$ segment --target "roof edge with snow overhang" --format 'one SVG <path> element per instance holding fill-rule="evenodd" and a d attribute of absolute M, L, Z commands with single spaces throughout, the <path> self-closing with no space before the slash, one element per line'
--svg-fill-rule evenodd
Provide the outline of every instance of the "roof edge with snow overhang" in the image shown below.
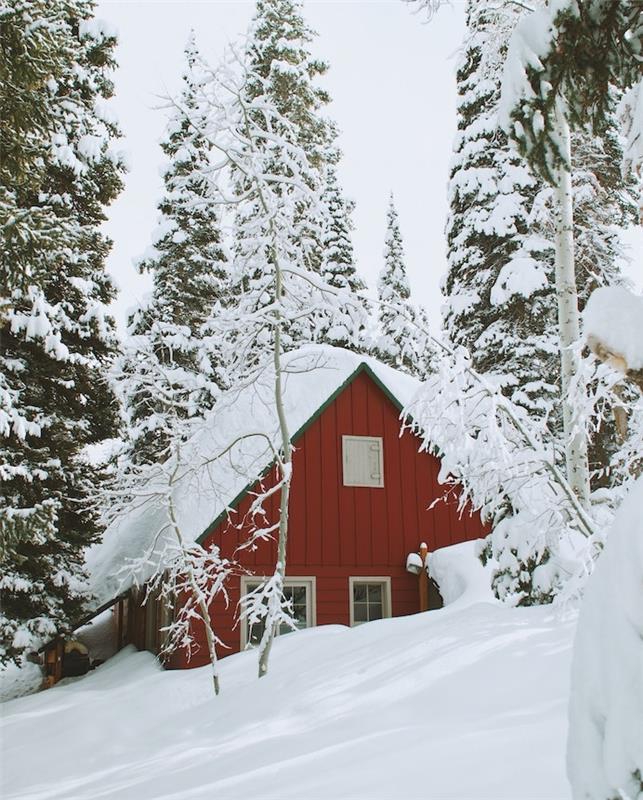
<path fill-rule="evenodd" d="M 368 376 L 393 404 L 401 414 L 404 406 L 393 393 L 376 374 L 366 361 L 362 361 L 359 365 L 332 393 L 302 425 L 290 438 L 293 445 L 324 412 L 353 382 L 359 375 L 364 374 Z M 236 495 L 206 528 L 196 541 L 200 544 L 206 539 L 209 534 L 215 530 L 228 514 L 230 509 L 235 509 L 258 482 L 254 478 Z M 266 474 L 274 465 L 276 461 L 272 460 L 261 473 Z"/>
<path fill-rule="evenodd" d="M 201 542 L 241 500 L 274 463 L 274 450 L 278 449 L 279 427 L 274 398 L 274 369 L 269 364 L 255 381 L 231 394 L 206 415 L 197 433 L 184 444 L 182 454 L 186 464 L 185 474 L 172 486 L 171 493 L 179 525 L 186 542 Z M 359 375 L 366 374 L 399 411 L 409 406 L 421 384 L 418 380 L 391 367 L 372 357 L 325 345 L 307 345 L 284 355 L 284 404 L 289 426 L 296 431 L 290 440 L 294 443 Z M 160 469 L 159 492 L 151 491 L 149 501 L 133 503 L 131 510 L 109 525 L 100 543 L 92 547 L 86 556 L 92 590 L 98 605 L 126 590 L 128 582 L 120 577 L 128 571 L 123 567 L 144 555 L 149 562 L 145 576 L 137 573 L 138 581 L 146 580 L 162 566 L 163 552 L 170 538 L 162 474 Z M 230 443 L 235 439 L 240 444 L 230 453 Z"/>

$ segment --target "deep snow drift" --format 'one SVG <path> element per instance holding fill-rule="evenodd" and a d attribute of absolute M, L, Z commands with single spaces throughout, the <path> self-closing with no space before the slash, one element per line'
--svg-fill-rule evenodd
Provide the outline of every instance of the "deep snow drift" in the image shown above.
<path fill-rule="evenodd" d="M 354 629 L 326 625 L 277 638 L 268 677 L 256 679 L 257 657 L 252 651 L 229 657 L 221 663 L 222 694 L 214 699 L 208 669 L 164 673 L 150 654 L 124 650 L 89 676 L 3 705 L 3 798 L 166 800 L 258 798 L 429 800 L 448 798 L 502 800 L 570 798 L 564 769 L 569 666 L 574 619 L 563 619 L 550 608 L 512 609 L 488 601 L 488 580 L 473 556 L 473 542 L 434 553 L 431 567 L 437 576 L 450 575 L 449 606 L 440 611 L 371 623 Z"/>

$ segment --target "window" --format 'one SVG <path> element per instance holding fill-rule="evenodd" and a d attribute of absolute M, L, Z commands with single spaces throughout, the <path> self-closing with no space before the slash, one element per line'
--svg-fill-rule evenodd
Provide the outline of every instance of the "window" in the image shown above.
<path fill-rule="evenodd" d="M 391 605 L 390 578 L 386 577 L 350 577 L 349 581 L 350 601 L 350 625 L 354 626 L 367 622 L 392 616 Z"/>
<path fill-rule="evenodd" d="M 343 461 L 343 486 L 370 487 L 383 487 L 383 441 L 381 437 L 350 436 L 344 435 L 342 439 Z"/>
<path fill-rule="evenodd" d="M 291 601 L 294 619 L 297 629 L 301 629 L 314 626 L 316 622 L 315 602 L 316 604 L 315 590 L 316 586 L 314 577 L 294 577 L 285 579 L 284 594 L 285 598 Z M 251 625 L 244 618 L 241 628 L 241 648 L 259 643 L 265 630 L 265 621 Z M 259 586 L 261 582 L 256 578 L 241 578 L 241 592 L 242 596 L 247 594 Z M 278 631 L 278 635 L 292 632 L 292 628 L 283 623 Z"/>

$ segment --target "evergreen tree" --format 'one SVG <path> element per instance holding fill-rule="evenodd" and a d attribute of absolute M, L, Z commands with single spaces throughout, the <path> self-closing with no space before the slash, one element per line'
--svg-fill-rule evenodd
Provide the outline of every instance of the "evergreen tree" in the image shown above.
<path fill-rule="evenodd" d="M 556 331 L 556 310 L 552 298 L 553 255 L 551 242 L 543 236 L 542 221 L 533 213 L 535 200 L 544 187 L 529 170 L 519 155 L 510 149 L 506 136 L 498 129 L 497 116 L 501 71 L 507 41 L 518 14 L 510 9 L 493 9 L 479 0 L 470 0 L 467 11 L 468 41 L 458 71 L 458 131 L 449 184 L 450 217 L 447 224 L 448 248 L 448 271 L 442 288 L 446 296 L 445 328 L 450 343 L 468 348 L 475 369 L 502 382 L 506 395 L 529 411 L 533 418 L 546 422 L 556 405 L 558 393 Z"/>
<path fill-rule="evenodd" d="M 557 459 L 569 444 L 563 430 L 560 334 L 554 272 L 555 207 L 551 188 L 531 170 L 526 161 L 510 148 L 506 135 L 498 128 L 501 74 L 509 40 L 521 12 L 509 4 L 496 8 L 474 0 L 468 6 L 469 41 L 458 75 L 460 98 L 460 134 L 453 163 L 450 186 L 451 217 L 448 224 L 449 271 L 444 284 L 447 296 L 446 329 L 452 343 L 467 346 L 475 369 L 493 378 L 512 401 L 526 409 Z M 619 171 L 619 144 L 608 128 L 599 139 L 581 130 L 575 135 L 573 145 L 576 257 L 576 285 L 581 306 L 595 285 L 618 281 L 618 238 L 615 226 L 628 222 L 635 210 L 632 185 L 623 181 Z M 590 456 L 595 467 L 608 463 L 608 453 L 614 450 L 614 431 L 607 425 L 594 439 Z M 551 556 L 546 548 L 534 559 L 510 567 L 531 576 Z M 546 600 L 529 588 L 522 603 Z M 496 587 L 502 586 L 503 572 L 496 575 Z"/>
<path fill-rule="evenodd" d="M 0 257 L 3 296 L 8 295 L 19 284 L 22 288 L 50 267 L 52 253 L 73 233 L 50 205 L 39 202 L 38 196 L 44 184 L 47 165 L 45 157 L 57 119 L 58 85 L 74 55 L 73 43 L 66 38 L 67 28 L 60 9 L 52 9 L 46 1 L 14 0 L 4 7 L 0 19 L 0 108 L 0 222 L 2 233 Z"/>
<path fill-rule="evenodd" d="M 449 193 L 451 215 L 448 223 L 449 269 L 443 286 L 446 296 L 445 328 L 451 342 L 468 348 L 475 368 L 481 373 L 494 375 L 503 383 L 505 393 L 529 411 L 531 419 L 546 422 L 556 437 L 559 433 L 560 366 L 558 352 L 558 326 L 553 270 L 553 246 L 554 230 L 551 189 L 509 145 L 506 135 L 498 128 L 500 84 L 508 42 L 521 12 L 510 7 L 489 10 L 488 4 L 471 0 L 468 9 L 469 40 L 458 74 L 459 96 L 459 136 L 452 165 Z M 613 110 L 611 122 L 600 137 L 580 130 L 573 137 L 573 174 L 577 288 L 581 310 L 594 287 L 621 281 L 618 264 L 620 253 L 618 230 L 636 220 L 635 184 L 620 174 L 622 153 L 614 131 Z"/>
<path fill-rule="evenodd" d="M 316 320 L 312 336 L 315 341 L 363 353 L 368 347 L 365 321 L 367 310 L 366 302 L 357 298 L 358 293 L 363 292 L 366 287 L 356 270 L 351 235 L 353 227 L 350 215 L 353 209 L 353 204 L 345 200 L 338 182 L 335 167 L 331 164 L 326 167 L 326 182 L 323 200 L 325 224 L 322 242 L 322 262 L 321 269 L 324 280 L 331 287 L 347 291 L 355 295 L 356 304 L 329 308 Z"/>
<path fill-rule="evenodd" d="M 316 35 L 308 26 L 303 17 L 303 3 L 299 0 L 258 0 L 247 48 L 247 62 L 252 75 L 245 92 L 250 97 L 268 96 L 280 115 L 292 122 L 297 132 L 297 144 L 302 147 L 310 164 L 319 169 L 330 160 L 336 160 L 338 154 L 334 147 L 335 129 L 320 113 L 330 100 L 328 93 L 317 85 L 316 79 L 328 72 L 328 64 L 313 57 L 308 47 Z"/>
<path fill-rule="evenodd" d="M 130 316 L 128 331 L 131 337 L 121 368 L 121 386 L 128 418 L 130 457 L 135 464 L 152 463 L 164 457 L 173 432 L 174 415 L 184 418 L 201 415 L 213 406 L 220 390 L 226 386 L 226 371 L 215 342 L 209 340 L 207 349 L 203 344 L 204 324 L 228 299 L 227 257 L 222 244 L 218 207 L 212 200 L 207 177 L 211 146 L 201 132 L 203 122 L 198 120 L 198 56 L 192 35 L 186 49 L 187 67 L 178 109 L 168 123 L 167 136 L 161 146 L 169 161 L 164 173 L 165 193 L 159 205 L 160 218 L 155 243 L 138 267 L 152 274 L 154 283 L 152 298 Z"/>
<path fill-rule="evenodd" d="M 643 147 L 640 117 L 643 86 L 641 75 L 641 43 L 643 39 L 643 17 L 639 3 L 628 0 L 599 0 L 578 3 L 573 0 L 539 6 L 515 33 L 507 65 L 507 80 L 503 95 L 503 123 L 536 172 L 554 185 L 557 181 L 556 170 L 567 159 L 561 148 L 557 117 L 562 110 L 566 122 L 576 129 L 585 129 L 589 123 L 595 134 L 601 134 L 611 126 L 613 89 L 628 93 L 624 117 L 627 150 L 624 165 L 637 167 L 643 159 Z M 534 40 L 534 31 L 542 32 L 538 41 Z M 539 57 L 533 58 L 535 48 Z"/>
<path fill-rule="evenodd" d="M 393 366 L 423 379 L 430 373 L 432 349 L 430 343 L 427 318 L 424 309 L 417 310 L 410 301 L 411 290 L 406 271 L 404 258 L 403 243 L 393 196 L 391 192 L 387 214 L 387 229 L 384 252 L 384 266 L 379 276 L 377 288 L 379 301 L 378 316 L 381 335 L 376 350 L 378 357 Z"/>
<path fill-rule="evenodd" d="M 250 78 L 244 89 L 247 103 L 264 96 L 293 130 L 310 166 L 322 181 L 314 191 L 323 194 L 326 202 L 320 204 L 311 195 L 301 200 L 297 212 L 302 224 L 300 230 L 304 245 L 301 250 L 302 267 L 333 278 L 328 283 L 333 287 L 358 291 L 364 287 L 353 266 L 350 239 L 350 209 L 339 188 L 334 167 L 339 159 L 335 126 L 322 115 L 323 108 L 329 101 L 328 95 L 316 82 L 327 70 L 327 64 L 312 57 L 309 47 L 315 35 L 303 20 L 301 0 L 258 0 L 246 48 L 246 57 Z M 324 341 L 361 350 L 365 315 L 362 301 L 358 300 L 352 308 L 338 304 L 326 303 L 322 313 L 303 314 L 283 331 L 283 342 L 286 350 L 311 341 Z M 236 259 L 247 266 L 253 262 L 246 252 L 242 232 L 248 230 L 250 220 L 239 217 L 241 213 L 258 213 L 245 208 L 237 211 L 234 234 Z M 263 302 L 268 296 L 256 291 L 262 280 L 261 274 L 236 274 L 235 296 L 247 295 Z M 251 349 L 269 345 L 269 331 L 267 327 L 262 336 L 255 338 L 246 354 L 249 366 L 258 362 L 259 356 L 252 354 Z M 237 195 L 244 192 L 244 176 L 236 175 Z M 275 169 L 279 172 L 283 166 L 275 162 Z"/>
<path fill-rule="evenodd" d="M 11 115 L 3 120 L 3 148 L 7 141 L 12 157 L 2 160 L 0 192 L 21 219 L 19 235 L 3 215 L 2 221 L 19 269 L 8 273 L 3 308 L 0 354 L 1 399 L 0 440 L 3 490 L 0 502 L 0 520 L 2 547 L 0 638 L 0 660 L 18 660 L 23 652 L 57 633 L 68 631 L 82 616 L 86 599 L 83 552 L 101 534 L 96 512 L 90 505 L 102 477 L 86 456 L 86 448 L 116 434 L 118 425 L 116 402 L 105 378 L 116 349 L 113 322 L 104 309 L 115 293 L 104 266 L 110 243 L 100 231 L 105 207 L 119 192 L 123 167 L 109 145 L 118 130 L 98 110 L 99 101 L 110 96 L 115 38 L 92 19 L 94 4 L 89 0 L 67 0 L 63 3 L 10 1 L 2 13 L 3 85 L 9 86 Z"/>

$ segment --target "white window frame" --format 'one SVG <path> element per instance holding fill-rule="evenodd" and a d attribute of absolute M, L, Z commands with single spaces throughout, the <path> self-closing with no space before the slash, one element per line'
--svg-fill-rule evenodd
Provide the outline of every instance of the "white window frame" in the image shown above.
<path fill-rule="evenodd" d="M 350 611 L 349 618 L 351 627 L 355 627 L 354 612 L 354 588 L 355 584 L 371 584 L 378 583 L 384 585 L 383 600 L 383 618 L 392 618 L 392 612 L 391 580 L 390 576 L 351 576 L 349 579 L 349 607 Z M 357 623 L 361 625 L 366 623 Z"/>
<path fill-rule="evenodd" d="M 342 435 L 342 457 L 343 485 L 348 487 L 384 488 L 384 466 L 383 437 L 362 436 L 350 435 Z M 373 478 L 368 482 L 349 482 L 347 479 L 347 469 L 348 445 L 353 441 L 377 443 L 379 450 L 379 478 Z"/>
<path fill-rule="evenodd" d="M 306 627 L 316 627 L 316 576 L 287 576 L 284 581 L 284 587 L 293 586 L 306 585 L 307 589 L 307 616 L 310 620 L 310 624 Z M 240 590 L 242 599 L 247 593 L 249 585 L 259 583 L 266 580 L 265 576 L 250 576 L 241 576 Z M 241 650 L 244 651 L 247 645 L 247 632 L 248 622 L 245 618 L 240 620 L 240 642 Z M 280 635 L 278 630 L 276 635 Z"/>

